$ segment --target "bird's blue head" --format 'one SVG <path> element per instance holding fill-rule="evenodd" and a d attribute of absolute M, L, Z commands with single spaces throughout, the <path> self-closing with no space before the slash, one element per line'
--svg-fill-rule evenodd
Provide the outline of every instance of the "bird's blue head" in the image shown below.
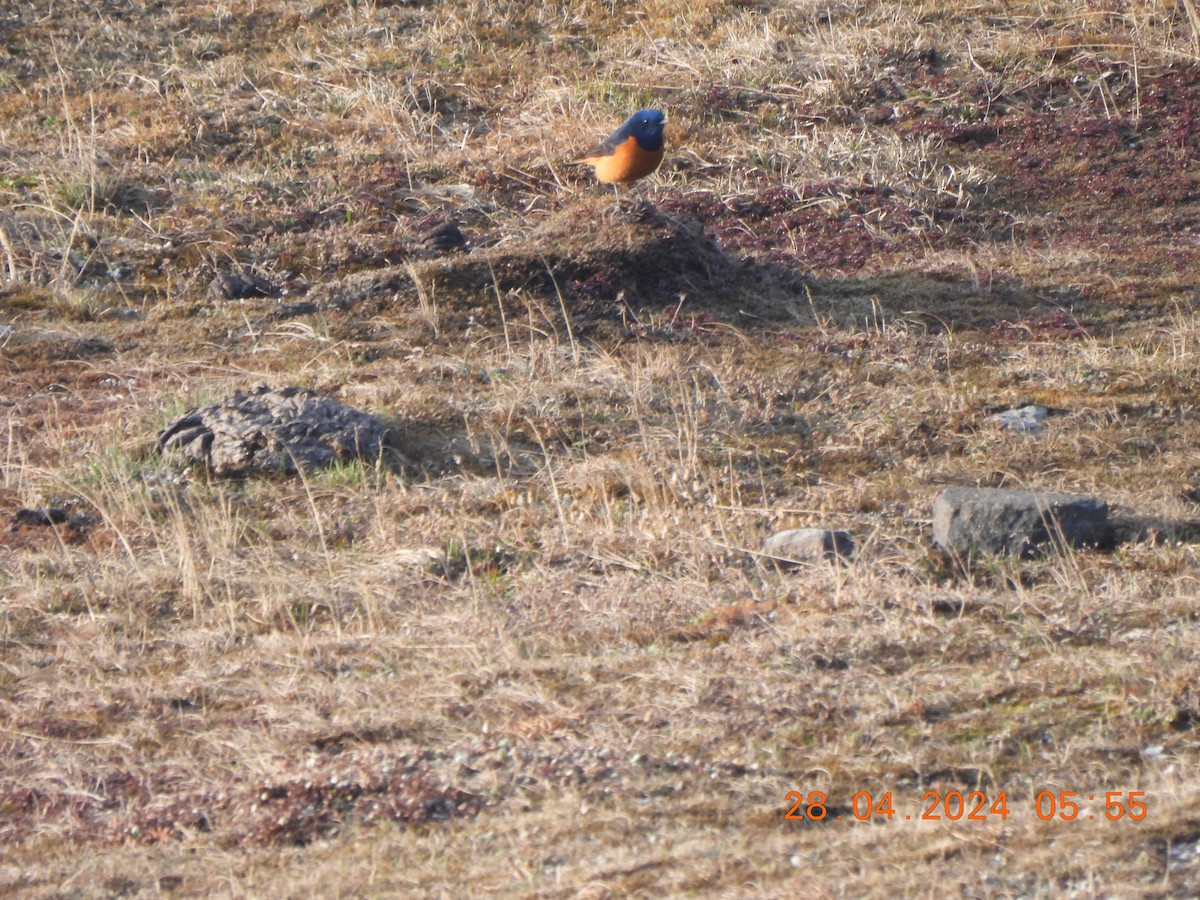
<path fill-rule="evenodd" d="M 666 116 L 662 111 L 655 109 L 644 109 L 633 114 L 624 122 L 619 131 L 626 137 L 632 136 L 636 138 L 639 145 L 643 150 L 654 151 L 660 149 L 663 145 L 664 126 L 666 122 Z"/>

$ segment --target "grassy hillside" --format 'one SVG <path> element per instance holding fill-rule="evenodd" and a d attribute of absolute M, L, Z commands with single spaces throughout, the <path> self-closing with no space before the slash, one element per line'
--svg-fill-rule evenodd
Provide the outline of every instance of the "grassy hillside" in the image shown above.
<path fill-rule="evenodd" d="M 960 565 L 931 544 L 931 502 L 948 485 L 1024 486 L 1095 494 L 1127 514 L 1199 518 L 1200 19 L 1192 2 L 495 2 L 38 0 L 0 7 L 0 872 L 5 896 L 750 896 L 1179 896 L 1200 893 L 1198 548 L 1151 533 L 1114 549 Z M 383 460 L 300 477 L 213 478 L 159 457 L 156 434 L 183 410 L 261 383 L 310 386 L 389 421 L 393 446 Z M 659 173 L 616 196 L 571 163 L 638 107 L 666 110 L 668 155 Z M 848 529 L 859 545 L 852 563 L 781 571 L 759 553 L 768 534 L 804 525 Z M 1040 438 L 1001 432 L 988 417 L 1031 402 L 1057 410 Z M 787 819 L 792 793 L 826 801 L 824 819 Z M 70 516 L 52 528 L 13 517 L 49 506 Z M 260 284 L 248 297 L 213 286 L 238 273 Z"/>

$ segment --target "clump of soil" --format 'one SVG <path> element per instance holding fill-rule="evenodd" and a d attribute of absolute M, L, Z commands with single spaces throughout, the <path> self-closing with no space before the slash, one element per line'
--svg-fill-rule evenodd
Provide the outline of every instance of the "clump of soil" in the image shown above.
<path fill-rule="evenodd" d="M 323 305 L 346 309 L 363 303 L 367 312 L 386 315 L 398 306 L 415 310 L 424 305 L 426 317 L 436 316 L 438 330 L 459 330 L 476 323 L 493 327 L 531 319 L 559 319 L 565 309 L 577 334 L 616 324 L 629 326 L 658 315 L 744 324 L 753 319 L 782 319 L 796 304 L 806 304 L 802 276 L 771 265 L 727 254 L 706 233 L 697 219 L 664 214 L 649 203 L 624 200 L 618 204 L 604 201 L 576 204 L 558 211 L 528 233 L 475 252 L 356 274 L 317 289 L 314 298 Z"/>
<path fill-rule="evenodd" d="M 613 314 L 615 304 L 634 312 L 674 309 L 683 297 L 686 309 L 734 322 L 748 314 L 776 319 L 784 307 L 803 295 L 803 281 L 794 274 L 777 271 L 725 251 L 705 233 L 705 227 L 697 217 L 669 215 L 648 203 L 633 207 L 608 208 L 601 203 L 567 208 L 544 222 L 517 252 L 504 253 L 502 262 L 511 272 L 525 268 L 531 278 L 539 277 L 538 266 L 528 264 L 529 256 L 537 260 L 544 276 L 546 259 L 574 314 L 600 319 Z"/>

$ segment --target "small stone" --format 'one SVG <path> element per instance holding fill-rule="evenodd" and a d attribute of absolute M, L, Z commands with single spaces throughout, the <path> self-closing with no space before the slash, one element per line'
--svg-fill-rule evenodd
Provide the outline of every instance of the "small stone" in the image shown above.
<path fill-rule="evenodd" d="M 207 294 L 210 299 L 219 300 L 241 299 L 262 296 L 277 296 L 281 290 L 265 278 L 251 272 L 242 273 L 222 272 L 216 275 L 208 287 Z"/>
<path fill-rule="evenodd" d="M 66 523 L 69 519 L 68 513 L 64 509 L 49 507 L 51 508 L 24 508 L 19 510 L 13 515 L 10 526 L 13 530 L 23 526 L 40 527 L 48 527 Z"/>
<path fill-rule="evenodd" d="M 933 505 L 933 539 L 943 550 L 960 553 L 981 552 L 1027 558 L 1035 555 L 1048 543 L 1063 543 L 1071 547 L 1094 546 L 1105 544 L 1109 536 L 1108 505 L 1100 499 L 1060 492 L 1042 492 L 1030 490 L 985 488 L 951 488 L 942 492 Z"/>
<path fill-rule="evenodd" d="M 440 562 L 444 559 L 445 555 L 444 551 L 428 547 L 420 547 L 416 548 L 397 548 L 392 553 L 392 561 L 398 565 L 422 568 L 430 566 Z"/>
<path fill-rule="evenodd" d="M 989 417 L 988 421 L 998 424 L 1002 429 L 1018 433 L 1033 435 L 1040 435 L 1046 431 L 1046 421 L 1049 411 L 1046 407 L 1038 405 L 1031 405 L 1016 409 L 1006 410 Z"/>
<path fill-rule="evenodd" d="M 439 255 L 466 248 L 466 240 L 459 226 L 453 222 L 444 222 L 426 230 L 421 236 L 420 241 L 421 246 L 426 250 Z"/>
<path fill-rule="evenodd" d="M 766 556 L 784 565 L 829 560 L 847 561 L 853 554 L 855 547 L 853 539 L 846 531 L 815 528 L 803 528 L 779 532 L 768 537 L 764 543 L 763 551 Z"/>

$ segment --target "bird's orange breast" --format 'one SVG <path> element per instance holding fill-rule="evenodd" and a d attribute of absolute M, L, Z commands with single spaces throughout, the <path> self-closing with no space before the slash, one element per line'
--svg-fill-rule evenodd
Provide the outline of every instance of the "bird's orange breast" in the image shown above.
<path fill-rule="evenodd" d="M 632 136 L 615 148 L 612 154 L 588 157 L 579 161 L 593 165 L 596 179 L 606 183 L 627 183 L 643 177 L 655 171 L 662 161 L 664 152 L 662 147 L 652 151 L 645 150 L 639 144 L 636 138 Z"/>

